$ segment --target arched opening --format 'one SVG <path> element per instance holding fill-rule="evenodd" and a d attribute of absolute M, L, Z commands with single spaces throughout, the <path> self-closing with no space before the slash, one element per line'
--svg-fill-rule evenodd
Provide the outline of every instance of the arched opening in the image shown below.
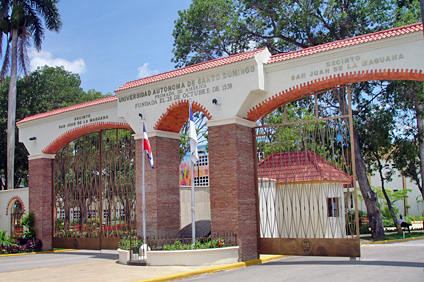
<path fill-rule="evenodd" d="M 107 129 L 92 132 L 74 139 L 59 150 L 53 163 L 53 204 L 54 222 L 53 247 L 90 248 L 94 249 L 105 248 L 115 248 L 122 234 L 136 234 L 136 202 L 135 179 L 135 147 L 131 129 Z"/>
<path fill-rule="evenodd" d="M 23 235 L 23 228 L 21 224 L 21 219 L 23 215 L 23 206 L 20 200 L 15 200 L 11 205 L 10 210 L 11 208 L 10 216 L 11 214 L 11 236 L 15 238 L 22 237 Z"/>

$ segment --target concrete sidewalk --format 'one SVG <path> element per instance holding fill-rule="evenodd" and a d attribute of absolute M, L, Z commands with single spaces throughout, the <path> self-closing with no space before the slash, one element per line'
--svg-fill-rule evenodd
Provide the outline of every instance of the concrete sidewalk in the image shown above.
<path fill-rule="evenodd" d="M 68 281 L 142 281 L 165 281 L 187 277 L 204 273 L 212 273 L 218 271 L 234 269 L 264 262 L 282 257 L 283 256 L 267 256 L 261 259 L 247 262 L 227 265 L 178 266 L 134 266 L 124 265 L 117 263 L 118 257 L 117 252 L 112 250 L 94 251 L 87 251 L 91 256 L 91 260 L 98 260 L 91 262 L 86 262 L 89 258 L 83 257 L 81 250 L 68 251 L 62 252 L 60 257 L 59 252 L 49 253 L 29 254 L 17 256 L 12 255 L 4 256 L 0 256 L 0 281 L 59 281 L 63 282 Z M 28 265 L 25 269 L 5 271 L 7 265 L 19 263 Z M 67 264 L 52 264 L 51 261 L 55 259 L 55 254 L 58 260 L 62 260 L 64 256 L 72 256 L 72 260 Z M 40 267 L 36 265 L 41 265 L 40 260 L 45 260 L 48 267 Z M 81 256 L 82 263 L 75 263 L 78 256 Z M 38 262 L 33 266 L 29 266 L 31 261 Z M 94 257 L 103 257 L 96 259 Z"/>

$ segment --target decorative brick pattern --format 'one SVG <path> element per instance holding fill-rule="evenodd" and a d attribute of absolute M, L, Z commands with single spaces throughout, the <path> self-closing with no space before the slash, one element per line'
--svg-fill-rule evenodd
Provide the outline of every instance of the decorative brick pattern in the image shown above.
<path fill-rule="evenodd" d="M 266 100 L 253 107 L 247 112 L 247 120 L 255 121 L 264 116 L 281 105 L 291 102 L 310 95 L 313 92 L 340 85 L 357 82 L 375 80 L 409 80 L 424 81 L 424 74 L 422 70 L 412 70 L 398 69 L 394 70 L 386 69 L 379 69 L 381 70 L 362 71 L 358 71 L 328 76 L 297 85 L 272 96 Z"/>
<path fill-rule="evenodd" d="M 212 221 L 212 233 L 216 233 L 233 232 L 237 234 L 241 262 L 258 258 L 258 248 L 257 219 L 256 210 L 257 206 L 255 180 L 254 170 L 255 170 L 253 146 L 253 134 L 252 129 L 244 126 L 233 124 L 228 125 L 209 127 L 209 152 L 211 215 Z"/>
<path fill-rule="evenodd" d="M 167 131 L 178 133 L 183 125 L 189 118 L 189 100 L 184 100 L 171 104 L 161 116 L 156 124 L 155 123 L 154 129 L 158 130 Z M 192 108 L 193 114 L 198 111 L 204 112 L 203 113 L 209 121 L 212 117 L 208 110 L 200 104 L 196 102 L 192 102 Z"/>
<path fill-rule="evenodd" d="M 53 159 L 36 159 L 34 160 L 29 160 L 29 210 L 34 212 L 35 218 L 35 229 L 37 233 L 37 238 L 41 240 L 43 244 L 42 250 L 52 250 L 53 222 L 52 184 L 52 169 Z"/>
<path fill-rule="evenodd" d="M 73 140 L 77 138 L 82 135 L 95 131 L 103 129 L 121 128 L 126 129 L 133 130 L 129 125 L 124 123 L 108 122 L 97 122 L 75 128 L 63 134 L 58 137 L 51 143 L 47 147 L 42 150 L 43 153 L 48 154 L 54 154 L 60 149 L 66 145 Z"/>
<path fill-rule="evenodd" d="M 22 207 L 22 212 L 25 213 L 25 206 L 23 200 L 18 196 L 13 196 L 8 202 L 6 206 L 6 215 L 8 215 L 9 211 L 10 205 L 16 200 L 20 202 Z"/>
<path fill-rule="evenodd" d="M 179 140 L 160 137 L 148 137 L 152 150 L 154 162 L 154 170 L 151 169 L 146 156 L 145 159 L 145 179 L 146 201 L 146 236 L 171 236 L 176 235 L 180 227 L 180 202 L 179 179 Z M 137 233 L 142 236 L 142 154 L 146 154 L 142 150 L 142 139 L 135 140 L 136 152 L 136 200 L 137 204 L 136 209 Z"/>

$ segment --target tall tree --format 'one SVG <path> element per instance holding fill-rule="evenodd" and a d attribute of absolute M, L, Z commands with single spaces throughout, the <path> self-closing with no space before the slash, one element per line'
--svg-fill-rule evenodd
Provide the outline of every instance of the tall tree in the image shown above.
<path fill-rule="evenodd" d="M 424 111 L 423 107 L 424 103 L 424 83 L 412 81 L 394 81 L 387 85 L 387 91 L 388 95 L 385 95 L 385 101 L 397 108 L 400 113 L 398 132 L 394 141 L 395 145 L 395 149 L 393 153 L 394 161 L 397 167 L 403 175 L 412 179 L 416 184 L 423 198 L 424 198 L 424 125 Z"/>
<path fill-rule="evenodd" d="M 27 52 L 26 48 L 29 44 L 29 40 L 32 38 L 34 45 L 37 50 L 41 50 L 41 44 L 44 37 L 44 32 L 43 21 L 46 28 L 52 31 L 59 31 L 62 25 L 61 19 L 57 5 L 60 0 L 4 0 L 0 2 L 0 7 L 2 44 L 5 36 L 7 49 L 6 50 L 1 75 L 5 77 L 10 65 L 10 75 L 8 99 L 8 107 L 7 148 L 7 189 L 13 189 L 14 185 L 14 166 L 15 144 L 15 131 L 17 80 L 19 63 L 24 73 L 26 73 L 27 65 Z"/>
<path fill-rule="evenodd" d="M 396 21 L 397 1 L 393 0 L 348 0 L 344 1 L 300 0 L 214 0 L 213 17 L 209 16 L 212 11 L 207 7 L 210 1 L 200 0 L 194 0 L 189 9 L 180 13 L 180 17 L 176 22 L 174 33 L 174 60 L 178 67 L 212 59 L 211 56 L 221 56 L 225 54 L 233 54 L 253 47 L 257 48 L 266 46 L 273 53 L 278 53 L 295 50 L 385 29 L 393 26 Z M 365 201 L 369 215 L 373 236 L 377 238 L 384 237 L 381 214 L 376 204 L 377 198 L 370 186 L 367 178 L 365 164 L 360 152 L 358 137 L 355 133 L 355 153 L 358 179 Z M 341 110 L 345 110 L 346 96 L 339 95 L 339 103 Z M 220 17 L 232 7 L 233 13 L 228 13 L 226 17 Z M 231 40 L 236 38 L 238 42 L 227 45 Z M 238 46 L 233 50 L 228 47 Z"/>
<path fill-rule="evenodd" d="M 71 73 L 63 69 L 63 67 L 49 67 L 45 66 L 30 73 L 24 78 L 18 79 L 17 84 L 17 106 L 16 119 L 19 120 L 29 116 L 80 103 L 104 97 L 101 92 L 90 90 L 85 93 L 81 87 L 81 80 L 78 74 Z M 25 146 L 16 140 L 16 148 L 14 178 L 16 185 L 27 185 L 28 163 L 27 152 Z M 6 133 L 7 123 L 7 112 L 9 81 L 9 76 L 0 86 L 0 147 L 6 147 L 7 139 Z M 3 149 L 0 153 L 0 190 L 6 189 L 4 181 L 6 175 L 7 161 L 7 157 L 6 153 Z"/>

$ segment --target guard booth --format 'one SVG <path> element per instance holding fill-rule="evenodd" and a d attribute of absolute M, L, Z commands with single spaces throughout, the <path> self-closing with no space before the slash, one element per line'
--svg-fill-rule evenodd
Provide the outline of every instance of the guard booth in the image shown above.
<path fill-rule="evenodd" d="M 359 233 L 354 155 L 350 86 L 340 88 L 330 89 L 284 105 L 260 120 L 264 125 L 255 128 L 257 156 L 259 233 L 259 248 L 261 253 L 297 255 L 314 255 L 360 257 Z M 344 101 L 338 104 L 335 95 L 340 99 L 348 99 L 348 105 L 343 111 L 340 105 L 345 105 Z M 269 124 L 276 119 L 282 123 Z"/>

